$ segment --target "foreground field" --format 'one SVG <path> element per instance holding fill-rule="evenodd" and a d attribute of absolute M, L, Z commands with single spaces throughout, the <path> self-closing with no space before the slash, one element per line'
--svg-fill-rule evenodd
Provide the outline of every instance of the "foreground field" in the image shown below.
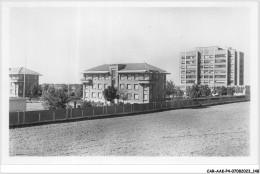
<path fill-rule="evenodd" d="M 185 109 L 175 110 L 146 114 L 116 118 L 93 120 L 47 125 L 23 128 L 10 129 L 10 155 L 27 156 L 90 156 L 188 156 L 244 156 L 249 155 L 249 108 L 250 102 L 237 103 L 213 106 L 196 109 Z"/>

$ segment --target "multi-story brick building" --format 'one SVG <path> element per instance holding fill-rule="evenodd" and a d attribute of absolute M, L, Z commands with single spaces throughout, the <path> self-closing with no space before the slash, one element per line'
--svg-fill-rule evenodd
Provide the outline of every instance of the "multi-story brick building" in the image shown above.
<path fill-rule="evenodd" d="M 206 84 L 211 87 L 224 86 L 240 86 L 244 85 L 244 53 L 236 51 L 235 49 L 228 48 L 224 49 L 217 46 L 210 47 L 197 47 L 194 51 L 184 52 L 180 52 L 180 82 L 185 89 L 188 86 L 192 86 L 194 83 L 199 84 Z"/>
<path fill-rule="evenodd" d="M 10 97 L 29 97 L 31 94 L 31 92 L 34 87 L 39 85 L 39 76 L 41 76 L 42 75 L 38 73 L 28 69 L 23 68 L 25 67 L 20 67 L 18 68 L 9 68 L 9 72 L 10 90 Z"/>
<path fill-rule="evenodd" d="M 81 80 L 83 84 L 83 99 L 86 100 L 98 102 L 105 102 L 103 91 L 109 86 L 113 86 L 119 90 L 127 90 L 129 96 L 126 102 L 129 103 L 147 103 L 155 101 L 161 101 L 165 100 L 165 94 L 166 76 L 168 73 L 166 71 L 146 63 L 130 63 L 126 64 L 106 64 L 84 71 L 83 74 L 84 78 Z"/>

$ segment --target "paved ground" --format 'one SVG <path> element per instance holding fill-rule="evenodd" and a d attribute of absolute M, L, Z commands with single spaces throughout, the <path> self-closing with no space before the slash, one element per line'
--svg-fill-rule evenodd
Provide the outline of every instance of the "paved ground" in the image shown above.
<path fill-rule="evenodd" d="M 62 155 L 66 156 L 71 155 L 76 156 L 80 155 L 85 156 L 177 156 L 244 156 L 249 155 L 249 110 L 250 102 L 237 103 L 213 106 L 197 109 L 183 109 L 131 116 L 116 118 L 93 120 L 47 125 L 23 128 L 10 129 L 10 155 L 43 156 L 58 156 Z"/>

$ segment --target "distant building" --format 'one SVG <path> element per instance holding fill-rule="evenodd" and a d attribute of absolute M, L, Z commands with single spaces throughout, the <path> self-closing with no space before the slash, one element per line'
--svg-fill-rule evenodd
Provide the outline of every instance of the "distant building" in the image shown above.
<path fill-rule="evenodd" d="M 166 75 L 170 73 L 167 73 L 166 71 L 146 63 L 130 63 L 126 64 L 106 64 L 84 71 L 83 74 L 84 78 L 81 80 L 83 84 L 83 99 L 91 101 L 99 102 L 104 102 L 103 91 L 109 86 L 113 86 L 120 90 L 124 90 L 126 89 L 129 95 L 127 103 L 147 103 L 157 101 L 161 101 L 165 100 Z"/>
<path fill-rule="evenodd" d="M 23 68 L 25 67 L 20 67 L 18 68 L 9 68 L 9 72 L 10 90 L 10 97 L 29 97 L 31 94 L 31 92 L 34 87 L 39 85 L 39 76 L 41 76 L 42 75 L 38 73 L 28 69 Z M 25 85 L 25 90 L 24 88 Z M 25 91 L 25 96 L 24 94 Z"/>
<path fill-rule="evenodd" d="M 194 83 L 199 84 L 206 84 L 211 87 L 224 86 L 244 86 L 244 53 L 235 50 L 231 48 L 220 48 L 217 46 L 212 46 L 210 47 L 197 47 L 194 51 L 182 52 L 180 54 L 180 66 L 179 64 L 180 70 L 180 82 L 183 88 L 194 85 Z"/>

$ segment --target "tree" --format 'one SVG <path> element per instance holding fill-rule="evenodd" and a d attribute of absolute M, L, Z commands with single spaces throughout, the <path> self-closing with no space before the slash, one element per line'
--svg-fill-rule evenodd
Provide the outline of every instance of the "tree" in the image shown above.
<path fill-rule="evenodd" d="M 117 89 L 112 86 L 113 87 L 109 86 L 108 87 L 108 88 L 103 91 L 103 95 L 106 100 L 106 101 L 110 101 L 112 104 L 114 101 L 114 99 L 118 98 L 117 91 Z"/>
<path fill-rule="evenodd" d="M 70 100 L 68 94 L 62 89 L 54 89 L 54 87 L 49 87 L 48 91 L 44 93 L 42 97 L 43 101 L 43 107 L 46 109 L 57 109 L 66 108 L 66 107 Z"/>
<path fill-rule="evenodd" d="M 81 108 L 85 108 L 92 107 L 92 106 L 91 102 L 87 101 L 83 101 L 81 104 Z"/>
<path fill-rule="evenodd" d="M 127 89 L 121 89 L 118 91 L 118 95 L 119 99 L 123 100 L 123 103 L 124 105 L 124 101 L 129 99 L 130 97 L 131 99 L 131 93 L 128 92 Z"/>
<path fill-rule="evenodd" d="M 175 96 L 178 98 L 183 98 L 184 94 L 184 91 L 181 90 L 180 87 L 176 87 L 175 92 Z"/>
<path fill-rule="evenodd" d="M 34 84 L 34 85 L 31 91 L 30 99 L 28 100 L 31 100 L 31 98 L 38 97 L 39 90 L 38 85 Z"/>
<path fill-rule="evenodd" d="M 227 90 L 227 95 L 233 96 L 235 92 L 235 87 L 228 87 Z"/>
<path fill-rule="evenodd" d="M 200 92 L 199 97 L 204 97 L 211 96 L 211 90 L 208 85 L 200 85 Z"/>
<path fill-rule="evenodd" d="M 78 97 L 82 98 L 83 96 L 83 85 L 81 84 L 75 84 L 75 95 Z"/>
<path fill-rule="evenodd" d="M 208 85 L 200 85 L 194 84 L 193 86 L 189 87 L 186 91 L 186 95 L 191 98 L 193 98 L 206 97 L 211 95 L 211 90 Z"/>
<path fill-rule="evenodd" d="M 196 84 L 195 84 L 190 87 L 186 89 L 186 93 L 187 97 L 192 98 L 196 98 L 200 97 L 200 86 Z"/>
<path fill-rule="evenodd" d="M 221 87 L 216 87 L 216 92 L 217 90 L 218 95 L 222 96 L 227 95 L 227 88 L 223 86 Z"/>
<path fill-rule="evenodd" d="M 168 81 L 167 79 L 166 84 L 166 95 L 171 96 L 173 96 L 176 92 L 175 84 L 174 84 L 172 80 Z"/>

